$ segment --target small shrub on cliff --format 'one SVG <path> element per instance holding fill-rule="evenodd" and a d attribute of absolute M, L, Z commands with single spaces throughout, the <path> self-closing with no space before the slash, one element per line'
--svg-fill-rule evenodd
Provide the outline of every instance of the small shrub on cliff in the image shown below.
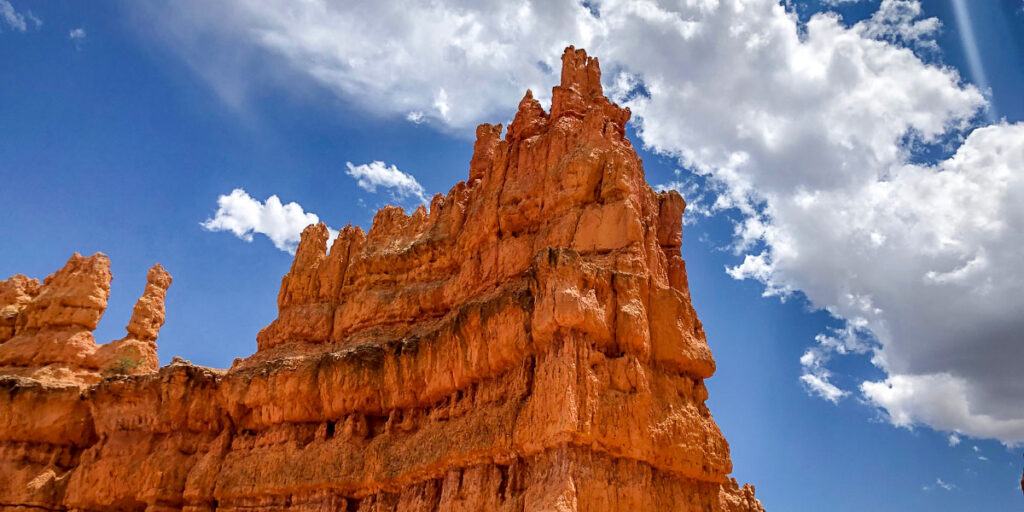
<path fill-rule="evenodd" d="M 103 369 L 101 373 L 104 377 L 108 377 L 120 375 L 128 375 L 143 363 L 139 360 L 129 355 L 123 354 L 119 354 L 110 365 Z"/>

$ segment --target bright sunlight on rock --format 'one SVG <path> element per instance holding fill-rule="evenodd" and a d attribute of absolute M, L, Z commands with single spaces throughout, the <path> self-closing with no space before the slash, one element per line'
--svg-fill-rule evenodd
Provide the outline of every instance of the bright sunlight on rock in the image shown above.
<path fill-rule="evenodd" d="M 306 227 L 278 296 L 278 317 L 258 334 L 258 351 L 223 371 L 179 361 L 157 369 L 155 339 L 165 317 L 163 301 L 172 278 L 155 265 L 122 340 L 97 346 L 91 334 L 107 305 L 111 276 L 107 256 L 75 257 L 42 284 L 19 275 L 0 283 L 0 468 L 0 506 L 22 510 L 355 511 L 764 511 L 751 486 L 733 481 L 729 447 L 706 406 L 705 381 L 716 367 L 691 301 L 681 252 L 683 199 L 676 191 L 654 193 L 624 129 L 631 114 L 603 96 L 597 59 L 571 47 L 564 52 L 561 84 L 554 88 L 548 113 L 528 90 L 504 138 L 501 125 L 479 125 L 468 179 L 408 215 L 398 206 L 379 210 L 368 233 L 351 226 L 342 229 L 328 250 L 329 231 L 323 223 Z"/>

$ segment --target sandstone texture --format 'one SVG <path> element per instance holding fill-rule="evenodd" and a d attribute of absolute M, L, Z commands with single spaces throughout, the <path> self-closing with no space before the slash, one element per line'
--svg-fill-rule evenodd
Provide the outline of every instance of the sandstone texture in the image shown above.
<path fill-rule="evenodd" d="M 646 183 L 640 161 L 624 133 L 630 112 L 611 103 L 602 93 L 598 60 L 569 47 L 549 113 L 527 92 L 504 138 L 500 124 L 479 126 L 468 179 L 409 215 L 395 206 L 379 210 L 368 233 L 355 226 L 343 229 L 328 250 L 325 225 L 308 226 L 278 295 L 279 316 L 258 334 L 256 353 L 221 371 L 177 361 L 157 370 L 154 356 L 128 372 L 62 380 L 40 378 L 39 369 L 51 365 L 93 375 L 99 368 L 91 335 L 110 291 L 106 257 L 75 258 L 42 285 L 18 275 L 0 285 L 0 360 L 0 420 L 0 490 L 0 510 L 235 511 L 764 511 L 752 488 L 732 480 L 729 448 L 706 406 L 705 381 L 716 367 L 690 300 L 681 248 L 683 200 L 676 192 L 655 193 Z M 170 276 L 155 266 L 120 346 L 153 351 Z"/>
<path fill-rule="evenodd" d="M 109 260 L 102 252 L 86 258 L 76 252 L 62 269 L 47 277 L 41 284 L 20 274 L 0 283 L 0 375 L 30 377 L 47 383 L 83 385 L 99 382 L 105 375 L 151 373 L 158 368 L 156 338 L 164 320 L 164 296 L 172 278 L 158 263 L 149 271 L 149 282 L 136 307 L 125 339 L 97 346 L 92 333 L 106 309 L 112 279 Z"/>

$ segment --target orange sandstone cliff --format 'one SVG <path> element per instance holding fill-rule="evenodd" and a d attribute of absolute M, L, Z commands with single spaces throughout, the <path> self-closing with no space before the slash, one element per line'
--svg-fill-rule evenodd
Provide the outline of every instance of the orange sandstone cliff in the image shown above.
<path fill-rule="evenodd" d="M 549 113 L 527 92 L 504 139 L 501 126 L 480 125 L 467 179 L 409 215 L 392 206 L 378 212 L 369 232 L 345 227 L 328 250 L 325 225 L 308 226 L 278 296 L 279 317 L 258 334 L 258 352 L 221 371 L 177 361 L 157 370 L 154 347 L 170 276 L 155 266 L 123 340 L 97 347 L 91 335 L 109 295 L 109 264 L 104 256 L 76 257 L 41 285 L 20 275 L 0 283 L 0 467 L 0 510 L 375 511 L 764 511 L 751 488 L 732 481 L 729 447 L 704 404 L 715 365 L 690 300 L 680 248 L 684 201 L 676 192 L 656 193 L 646 184 L 641 163 L 624 132 L 630 113 L 603 97 L 597 60 L 569 47 Z"/>

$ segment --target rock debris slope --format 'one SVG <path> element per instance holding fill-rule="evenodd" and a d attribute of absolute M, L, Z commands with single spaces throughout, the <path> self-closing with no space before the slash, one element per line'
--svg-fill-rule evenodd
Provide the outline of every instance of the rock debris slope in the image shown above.
<path fill-rule="evenodd" d="M 0 382 L 0 474 L 0 509 L 37 510 L 340 511 L 763 511 L 751 488 L 732 481 L 728 446 L 704 403 L 715 364 L 691 304 L 680 249 L 684 201 L 676 192 L 656 193 L 645 183 L 641 163 L 624 133 L 630 113 L 603 97 L 597 60 L 569 47 L 549 113 L 527 92 L 503 140 L 501 125 L 480 125 L 467 179 L 409 215 L 392 206 L 379 211 L 368 234 L 353 226 L 343 229 L 328 251 L 325 225 L 308 226 L 278 296 L 279 316 L 257 337 L 258 351 L 225 371 L 194 366 L 179 360 L 158 370 L 150 363 L 100 379 L 73 377 L 98 370 L 86 340 L 104 308 L 110 279 L 105 257 L 76 258 L 41 287 L 20 275 L 0 284 L 0 339 L 14 333 L 5 343 Z M 153 348 L 169 277 L 155 266 L 122 344 L 141 351 Z M 60 363 L 68 378 L 47 380 L 26 369 Z M 57 324 L 31 320 L 43 311 L 67 333 L 32 342 Z"/>

